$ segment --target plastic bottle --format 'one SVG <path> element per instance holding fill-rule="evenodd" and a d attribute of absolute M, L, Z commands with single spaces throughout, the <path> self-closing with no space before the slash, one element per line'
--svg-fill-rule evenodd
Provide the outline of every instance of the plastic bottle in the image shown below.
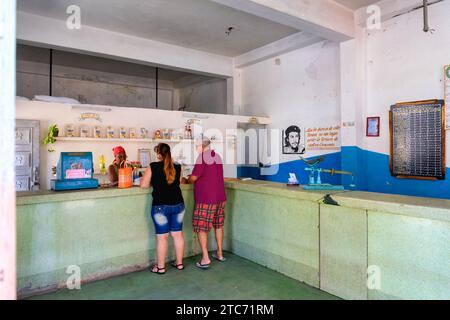
<path fill-rule="evenodd" d="M 100 171 L 101 175 L 105 175 L 106 173 L 106 169 L 105 158 L 103 154 L 101 155 L 100 155 L 99 159 L 99 163 Z"/>

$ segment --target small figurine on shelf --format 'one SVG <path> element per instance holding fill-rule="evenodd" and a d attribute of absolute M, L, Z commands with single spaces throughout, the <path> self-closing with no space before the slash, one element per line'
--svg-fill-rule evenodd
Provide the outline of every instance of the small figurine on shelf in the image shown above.
<path fill-rule="evenodd" d="M 154 139 L 162 139 L 162 137 L 161 130 L 156 130 L 154 134 Z"/>

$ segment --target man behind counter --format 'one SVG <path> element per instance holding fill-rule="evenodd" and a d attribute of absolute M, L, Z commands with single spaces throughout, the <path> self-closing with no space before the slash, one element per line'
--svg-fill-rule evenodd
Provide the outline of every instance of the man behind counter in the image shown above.
<path fill-rule="evenodd" d="M 110 182 L 113 186 L 117 186 L 118 184 L 118 171 L 120 167 L 120 164 L 124 161 L 126 161 L 127 157 L 126 152 L 124 148 L 120 146 L 116 146 L 118 147 L 113 148 L 113 151 L 115 159 L 108 169 Z"/>

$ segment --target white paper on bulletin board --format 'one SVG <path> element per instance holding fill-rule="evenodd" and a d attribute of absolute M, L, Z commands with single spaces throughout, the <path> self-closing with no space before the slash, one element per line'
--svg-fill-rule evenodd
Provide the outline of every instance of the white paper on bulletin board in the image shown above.
<path fill-rule="evenodd" d="M 444 98 L 445 100 L 446 112 L 446 130 L 450 130 L 450 65 L 448 65 L 444 67 L 444 72 L 445 94 Z"/>

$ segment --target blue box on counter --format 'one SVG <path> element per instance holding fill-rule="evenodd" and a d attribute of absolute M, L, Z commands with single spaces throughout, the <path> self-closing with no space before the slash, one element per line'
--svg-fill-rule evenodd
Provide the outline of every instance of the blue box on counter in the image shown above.
<path fill-rule="evenodd" d="M 94 172 L 93 165 L 93 157 L 92 152 L 62 152 L 57 167 L 57 179 L 51 181 L 51 189 L 57 191 L 70 190 L 87 189 L 98 188 L 99 184 L 97 179 L 93 179 Z"/>
<path fill-rule="evenodd" d="M 55 191 L 75 190 L 86 189 L 94 189 L 99 187 L 99 184 L 97 179 L 73 179 L 71 180 L 52 180 L 51 183 L 51 189 Z"/>

